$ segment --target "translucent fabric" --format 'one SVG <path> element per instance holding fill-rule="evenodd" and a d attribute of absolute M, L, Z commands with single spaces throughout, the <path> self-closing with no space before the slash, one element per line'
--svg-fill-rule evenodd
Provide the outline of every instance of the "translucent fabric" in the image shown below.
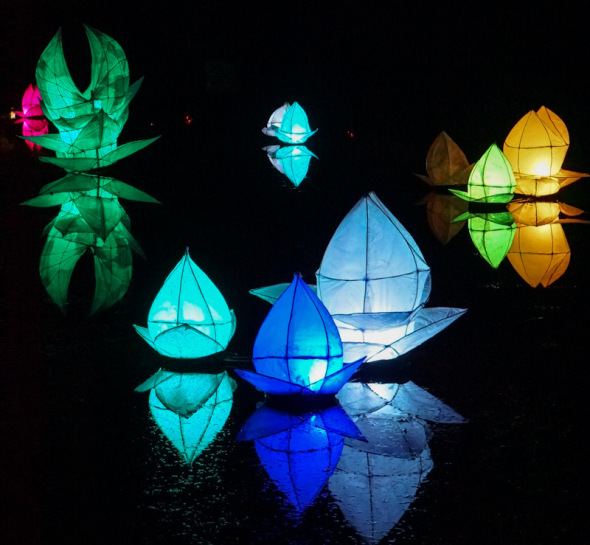
<path fill-rule="evenodd" d="M 308 173 L 309 165 L 312 157 L 317 158 L 306 146 L 300 145 L 296 146 L 267 146 L 264 148 L 271 163 L 276 169 L 287 177 L 292 182 L 294 186 L 298 187 Z"/>
<path fill-rule="evenodd" d="M 240 431 L 236 440 L 241 441 L 253 440 L 260 461 L 271 479 L 281 491 L 298 514 L 303 513 L 306 508 L 310 506 L 326 485 L 338 462 L 344 443 L 345 436 L 363 439 L 362 435 L 340 406 L 336 405 L 325 409 L 301 414 L 285 412 L 263 405 L 248 419 Z"/>
<path fill-rule="evenodd" d="M 150 386 L 149 404 L 152 417 L 161 431 L 181 455 L 185 462 L 191 465 L 212 442 L 224 426 L 231 411 L 233 403 L 233 393 L 236 387 L 235 381 L 225 372 L 218 374 L 184 373 L 175 373 L 161 370 L 147 382 Z M 136 391 L 147 391 L 145 383 Z"/>
<path fill-rule="evenodd" d="M 359 200 L 337 228 L 325 251 L 317 276 L 318 295 L 333 316 L 363 313 L 395 312 L 409 315 L 427 301 L 431 287 L 430 270 L 413 238 L 373 192 Z"/>
<path fill-rule="evenodd" d="M 426 161 L 426 166 L 427 176 L 419 175 L 420 178 L 431 185 L 462 185 L 467 184 L 468 178 L 472 167 L 469 163 L 464 153 L 446 132 L 442 131 L 437 137 L 431 145 L 428 151 Z"/>
<path fill-rule="evenodd" d="M 225 350 L 235 331 L 235 314 L 228 307 L 221 293 L 209 278 L 191 259 L 187 249 L 185 254 L 167 278 L 154 300 L 148 314 L 148 329 L 135 325 L 135 329 L 156 351 L 165 356 L 176 358 L 199 358 Z"/>
<path fill-rule="evenodd" d="M 362 363 L 362 359 L 349 365 L 344 365 L 341 340 L 334 321 L 322 303 L 299 276 L 295 275 L 294 280 L 275 302 L 260 328 L 254 344 L 253 357 L 256 373 L 243 370 L 235 370 L 240 376 L 264 391 L 275 394 L 294 394 L 299 393 L 307 395 L 336 393 Z"/>
<path fill-rule="evenodd" d="M 40 136 L 48 133 L 49 129 L 48 125 L 48 121 L 43 114 L 40 104 L 41 96 L 37 87 L 30 84 L 25 91 L 22 100 L 22 110 L 14 112 L 18 118 L 16 121 L 17 124 L 22 124 L 22 132 L 24 137 L 31 136 Z M 42 147 L 29 140 L 25 140 L 28 147 L 32 150 L 38 150 Z"/>
<path fill-rule="evenodd" d="M 368 543 L 377 544 L 390 532 L 411 505 L 421 484 L 434 465 L 428 445 L 428 440 L 431 434 L 427 421 L 443 423 L 461 423 L 465 421 L 459 414 L 436 398 L 413 383 L 409 382 L 405 384 L 374 384 L 350 383 L 344 386 L 337 396 L 342 406 L 358 427 L 367 441 L 346 438 L 339 462 L 329 481 L 328 487 L 347 520 Z"/>
<path fill-rule="evenodd" d="M 290 144 L 302 144 L 318 130 L 311 131 L 307 115 L 301 106 L 296 101 L 292 104 L 286 103 L 274 112 L 267 123 L 266 127 L 261 130 L 269 136 L 275 136 L 283 142 Z"/>
<path fill-rule="evenodd" d="M 513 197 L 514 191 L 516 187 L 516 183 L 510 162 L 496 145 L 492 144 L 474 166 L 469 176 L 467 192 L 454 189 L 448 189 L 454 194 L 468 201 L 487 203 L 502 203 L 509 202 Z"/>
<path fill-rule="evenodd" d="M 570 144 L 570 137 L 566 125 L 560 117 L 543 105 L 537 112 L 532 110 L 523 116 L 510 131 L 504 142 L 503 149 L 504 153 L 509 160 L 514 171 L 517 184 L 516 193 L 540 197 L 555 194 L 563 187 L 589 175 L 561 169 Z"/>

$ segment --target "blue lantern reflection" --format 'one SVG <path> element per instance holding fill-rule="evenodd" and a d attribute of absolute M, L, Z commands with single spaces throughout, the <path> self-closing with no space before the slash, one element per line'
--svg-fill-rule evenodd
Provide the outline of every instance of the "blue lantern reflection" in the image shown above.
<path fill-rule="evenodd" d="M 248 419 L 240 431 L 236 440 L 241 441 L 253 440 L 260 461 L 271 479 L 286 497 L 291 505 L 298 513 L 302 513 L 315 499 L 322 490 L 335 469 L 342 451 L 345 436 L 363 440 L 362 434 L 340 406 L 336 405 L 320 410 L 297 414 L 280 410 L 263 405 Z"/>
<path fill-rule="evenodd" d="M 281 147 L 277 145 L 263 147 L 271 163 L 279 172 L 286 176 L 297 188 L 307 174 L 310 162 L 312 157 L 317 158 L 307 147 L 302 145 Z"/>
<path fill-rule="evenodd" d="M 276 301 L 259 330 L 254 346 L 253 357 L 256 373 L 244 370 L 235 370 L 240 376 L 265 392 L 275 394 L 296 394 L 311 395 L 336 393 L 362 363 L 362 359 L 346 365 L 343 361 L 342 345 L 338 331 L 330 314 L 321 302 L 299 275 L 295 275 L 293 282 Z"/>
<path fill-rule="evenodd" d="M 233 402 L 233 393 L 237 384 L 225 371 L 218 374 L 192 373 L 181 373 L 161 370 L 135 390 L 141 392 L 150 390 L 149 403 L 151 414 L 156 424 L 188 464 L 192 464 L 197 457 L 210 445 L 225 424 L 230 413 Z"/>
<path fill-rule="evenodd" d="M 329 488 L 347 519 L 368 543 L 379 543 L 400 519 L 413 501 L 420 485 L 433 466 L 428 440 L 430 433 L 427 421 L 443 423 L 461 423 L 465 421 L 458 413 L 412 382 L 402 384 L 372 384 L 348 383 L 338 394 L 339 401 L 366 438 L 365 442 L 346 439 L 338 465 L 329 482 Z"/>

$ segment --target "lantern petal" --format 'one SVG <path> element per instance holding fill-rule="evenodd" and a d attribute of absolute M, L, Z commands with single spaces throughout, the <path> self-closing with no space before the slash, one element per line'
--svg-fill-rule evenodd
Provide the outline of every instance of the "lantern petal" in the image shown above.
<path fill-rule="evenodd" d="M 246 370 L 235 369 L 236 374 L 257 388 L 257 389 L 267 393 L 279 395 L 288 395 L 304 393 L 304 387 L 300 385 L 283 380 L 258 373 Z"/>

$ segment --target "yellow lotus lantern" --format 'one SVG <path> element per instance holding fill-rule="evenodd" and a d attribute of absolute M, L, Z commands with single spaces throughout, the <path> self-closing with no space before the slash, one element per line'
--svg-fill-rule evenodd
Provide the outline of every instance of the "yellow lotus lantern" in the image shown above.
<path fill-rule="evenodd" d="M 563 275 L 570 263 L 571 251 L 563 229 L 562 223 L 584 222 L 583 220 L 567 219 L 560 219 L 560 214 L 571 216 L 580 215 L 583 211 L 574 207 L 557 202 L 535 201 L 514 201 L 508 204 L 508 208 L 514 217 L 517 228 L 512 245 L 507 255 L 510 262 L 518 274 L 532 287 L 542 286 L 547 287 Z"/>
<path fill-rule="evenodd" d="M 532 110 L 520 119 L 507 136 L 503 148 L 504 154 L 511 163 L 517 184 L 516 193 L 533 196 L 544 196 L 554 194 L 564 187 L 589 174 L 568 171 L 561 168 L 570 144 L 569 133 L 565 124 L 562 119 L 549 109 L 543 106 L 536 112 Z"/>

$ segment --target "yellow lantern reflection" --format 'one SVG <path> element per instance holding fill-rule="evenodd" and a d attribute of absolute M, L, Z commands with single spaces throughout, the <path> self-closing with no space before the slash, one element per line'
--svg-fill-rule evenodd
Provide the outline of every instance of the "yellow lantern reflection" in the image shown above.
<path fill-rule="evenodd" d="M 547 287 L 563 275 L 570 263 L 571 251 L 563 229 L 562 222 L 582 222 L 582 220 L 565 219 L 559 220 L 560 212 L 569 216 L 582 214 L 583 210 L 557 202 L 523 201 L 514 201 L 508 204 L 508 209 L 514 216 L 517 229 L 512 245 L 508 253 L 508 259 L 518 274 L 532 287 L 542 286 Z"/>
<path fill-rule="evenodd" d="M 564 170 L 561 168 L 570 144 L 569 133 L 565 124 L 562 119 L 549 109 L 543 106 L 536 112 L 532 110 L 520 119 L 507 136 L 503 148 L 503 153 L 511 163 L 517 183 L 516 192 L 522 194 L 533 196 L 544 196 L 556 193 L 563 187 L 576 181 L 587 174 Z"/>

